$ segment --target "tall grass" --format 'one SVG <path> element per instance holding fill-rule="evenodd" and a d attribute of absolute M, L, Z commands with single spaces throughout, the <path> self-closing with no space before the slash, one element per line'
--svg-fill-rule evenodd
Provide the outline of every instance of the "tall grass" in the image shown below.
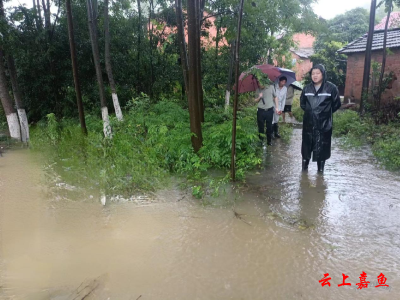
<path fill-rule="evenodd" d="M 357 112 L 350 110 L 345 110 L 334 114 L 334 129 L 333 134 L 338 137 L 344 137 L 344 141 L 349 145 L 354 146 L 359 146 L 367 143 L 371 145 L 373 153 L 377 158 L 387 169 L 394 170 L 400 170 L 400 122 L 393 122 L 387 125 L 376 125 L 373 120 L 374 119 L 368 117 L 360 118 Z"/>
<path fill-rule="evenodd" d="M 203 125 L 203 147 L 196 155 L 191 145 L 191 136 L 188 111 L 183 109 L 176 103 L 169 101 L 164 101 L 151 105 L 149 99 L 145 96 L 138 99 L 133 99 L 129 104 L 125 113 L 123 123 L 111 118 L 113 138 L 108 140 L 103 137 L 101 119 L 92 115 L 86 115 L 86 121 L 89 132 L 87 137 L 83 136 L 76 120 L 65 119 L 57 121 L 52 113 L 33 128 L 31 134 L 31 145 L 33 149 L 45 153 L 49 164 L 68 183 L 89 188 L 99 188 L 109 193 L 129 193 L 158 189 L 172 174 L 191 179 L 194 186 L 198 187 L 197 182 L 209 178 L 209 170 L 221 170 L 223 175 L 219 180 L 228 181 L 231 158 L 232 134 L 232 112 L 225 113 L 223 108 L 207 109 L 205 113 L 206 120 Z M 256 121 L 256 109 L 252 107 L 243 109 L 238 112 L 236 145 L 237 149 L 236 159 L 237 177 L 243 179 L 247 171 L 261 163 L 259 142 Z M 284 130 L 284 137 L 290 134 L 288 130 Z M 209 180 L 215 187 L 215 179 Z M 198 191 L 199 196 L 205 191 Z"/>

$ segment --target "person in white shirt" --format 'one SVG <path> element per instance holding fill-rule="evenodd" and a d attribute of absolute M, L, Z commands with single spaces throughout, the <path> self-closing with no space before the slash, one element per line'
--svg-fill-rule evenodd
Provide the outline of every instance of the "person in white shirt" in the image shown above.
<path fill-rule="evenodd" d="M 284 109 L 285 105 L 287 89 L 285 85 L 287 83 L 287 79 L 285 76 L 281 76 L 279 80 L 279 84 L 275 84 L 276 97 L 278 98 L 278 107 L 276 107 L 276 110 L 274 114 L 273 121 L 273 127 L 274 137 L 276 138 L 280 138 L 281 136 L 279 135 L 278 124 L 280 115 Z"/>
<path fill-rule="evenodd" d="M 285 124 L 285 113 L 288 113 L 291 118 L 293 119 L 293 114 L 291 110 L 294 96 L 294 88 L 291 84 L 287 89 L 287 93 L 286 98 L 284 109 L 282 115 L 283 121 Z"/>

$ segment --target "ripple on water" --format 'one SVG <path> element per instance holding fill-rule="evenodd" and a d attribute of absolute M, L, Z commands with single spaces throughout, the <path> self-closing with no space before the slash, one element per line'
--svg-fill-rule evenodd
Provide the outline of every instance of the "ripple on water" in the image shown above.
<path fill-rule="evenodd" d="M 247 189 L 238 201 L 225 207 L 208 207 L 177 190 L 161 191 L 140 203 L 115 196 L 103 207 L 93 191 L 82 191 L 84 196 L 72 199 L 79 191 L 60 192 L 62 196 L 56 202 L 54 193 L 42 194 L 37 187 L 36 165 L 28 165 L 28 155 L 8 157 L 0 162 L 7 171 L 7 177 L 0 173 L 1 193 L 0 246 L 0 286 L 7 288 L 0 290 L 0 298 L 31 299 L 54 299 L 71 294 L 83 283 L 92 284 L 94 279 L 101 277 L 102 284 L 96 292 L 97 297 L 116 299 L 138 298 L 141 294 L 144 299 L 378 299 L 396 299 L 400 285 L 399 245 L 399 176 L 378 168 L 367 151 L 344 150 L 335 144 L 324 175 L 317 174 L 314 162 L 307 173 L 302 173 L 300 155 L 301 131 L 294 129 L 291 143 L 277 141 L 266 159 L 267 168 L 248 178 Z M 372 282 L 382 271 L 393 288 L 391 293 L 370 288 L 362 291 L 337 287 L 345 272 L 353 288 L 364 270 Z M 318 281 L 326 274 L 330 273 L 332 286 L 322 288 Z M 24 173 L 17 165 L 22 162 L 24 166 Z M 30 177 L 26 167 L 35 175 Z M 12 181 L 18 176 L 18 185 Z M 22 183 L 26 189 L 18 188 Z"/>

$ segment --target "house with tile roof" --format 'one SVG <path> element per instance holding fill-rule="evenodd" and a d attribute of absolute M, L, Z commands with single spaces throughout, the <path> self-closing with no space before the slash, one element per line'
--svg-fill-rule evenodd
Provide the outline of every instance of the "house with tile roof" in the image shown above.
<path fill-rule="evenodd" d="M 294 41 L 298 47 L 290 49 L 292 62 L 293 66 L 292 70 L 296 72 L 296 81 L 302 81 L 304 76 L 311 70 L 313 64 L 310 59 L 310 56 L 314 54 L 313 45 L 315 41 L 315 37 L 311 35 L 303 33 L 298 33 L 293 36 Z"/>
<path fill-rule="evenodd" d="M 346 100 L 351 99 L 359 103 L 362 93 L 362 85 L 367 38 L 368 34 L 364 34 L 364 35 L 339 50 L 338 53 L 346 54 L 348 58 L 347 61 L 347 70 L 344 96 Z M 386 73 L 393 71 L 395 75 L 395 78 L 400 78 L 400 28 L 394 28 L 387 31 L 387 48 L 390 49 L 390 53 L 386 59 Z M 372 52 L 372 60 L 381 63 L 382 61 L 383 46 L 384 30 L 375 30 L 373 35 Z M 400 80 L 395 80 L 392 84 L 390 89 L 387 89 L 382 96 L 382 100 L 388 100 L 400 96 Z"/>

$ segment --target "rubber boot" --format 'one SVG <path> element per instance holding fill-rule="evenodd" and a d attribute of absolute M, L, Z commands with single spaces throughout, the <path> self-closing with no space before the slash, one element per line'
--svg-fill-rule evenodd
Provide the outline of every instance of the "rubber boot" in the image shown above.
<path fill-rule="evenodd" d="M 272 135 L 271 134 L 267 134 L 267 144 L 268 146 L 272 146 Z"/>
<path fill-rule="evenodd" d="M 281 138 L 280 134 L 279 136 L 278 128 L 278 124 L 276 123 L 274 124 L 273 125 L 273 129 L 275 138 Z"/>
<path fill-rule="evenodd" d="M 322 161 L 317 161 L 318 171 L 318 172 L 323 173 L 324 171 L 325 162 L 324 160 Z"/>
<path fill-rule="evenodd" d="M 308 169 L 309 161 L 311 160 L 307 159 L 303 159 L 302 162 L 302 169 L 303 171 L 307 171 Z"/>

